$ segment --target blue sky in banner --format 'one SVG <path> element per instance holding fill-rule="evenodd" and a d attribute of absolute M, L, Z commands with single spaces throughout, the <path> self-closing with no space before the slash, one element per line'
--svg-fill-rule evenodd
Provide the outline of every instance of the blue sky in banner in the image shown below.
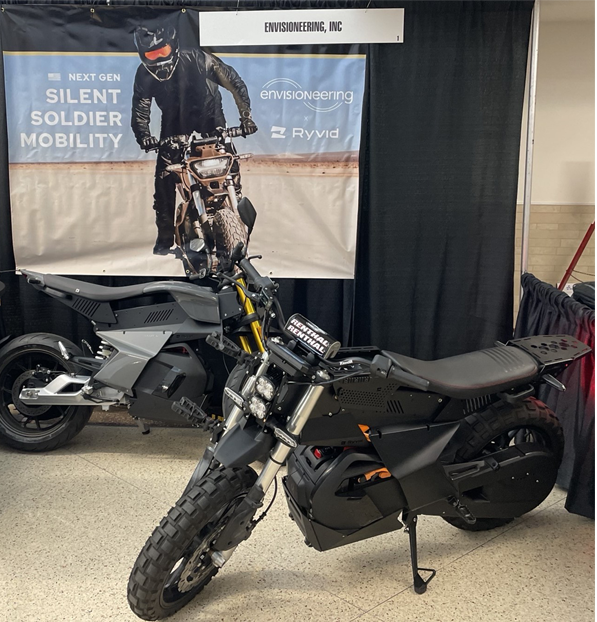
<path fill-rule="evenodd" d="M 10 53 L 4 55 L 10 162 L 61 162 L 128 161 L 156 158 L 154 154 L 147 155 L 140 150 L 130 128 L 131 101 L 134 76 L 140 61 L 136 55 L 63 55 Z M 359 147 L 365 65 L 365 58 L 356 56 L 340 57 L 232 55 L 223 54 L 221 59 L 235 68 L 247 85 L 252 103 L 253 116 L 260 130 L 257 134 L 237 142 L 239 150 L 262 154 L 303 154 L 356 151 Z M 221 88 L 228 125 L 238 125 L 238 114 L 231 95 Z M 159 136 L 159 111 L 154 105 L 151 125 Z"/>

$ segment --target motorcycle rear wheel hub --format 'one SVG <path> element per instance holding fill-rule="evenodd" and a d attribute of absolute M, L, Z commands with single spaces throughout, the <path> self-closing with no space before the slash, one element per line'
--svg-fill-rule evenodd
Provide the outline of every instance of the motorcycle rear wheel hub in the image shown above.
<path fill-rule="evenodd" d="M 28 384 L 32 384 L 30 381 L 34 378 L 36 371 L 30 370 L 21 374 L 14 382 L 12 388 L 12 396 L 14 405 L 21 414 L 31 417 L 37 417 L 46 413 L 52 406 L 48 405 L 33 406 L 27 405 L 21 401 L 19 397 L 22 389 L 27 387 Z M 39 384 L 43 386 L 43 383 L 36 382 L 35 385 Z M 38 385 L 36 388 L 40 388 Z"/>

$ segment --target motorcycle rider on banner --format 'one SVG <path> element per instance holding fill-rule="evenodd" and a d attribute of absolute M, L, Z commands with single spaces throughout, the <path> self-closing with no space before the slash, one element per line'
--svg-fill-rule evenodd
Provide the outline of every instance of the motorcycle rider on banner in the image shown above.
<path fill-rule="evenodd" d="M 152 29 L 140 26 L 135 29 L 134 38 L 141 62 L 135 76 L 132 105 L 132 129 L 141 148 L 148 151 L 158 148 L 161 139 L 183 134 L 189 135 L 193 132 L 208 133 L 226 125 L 219 86 L 224 87 L 232 94 L 240 114 L 240 123 L 245 136 L 255 133 L 258 129 L 251 116 L 250 101 L 246 85 L 236 71 L 216 57 L 199 48 L 186 50 L 179 50 L 178 34 L 174 26 L 168 25 Z M 153 251 L 155 255 L 167 255 L 174 241 L 175 178 L 166 171 L 168 163 L 160 154 L 156 162 L 154 204 L 158 234 Z M 152 135 L 149 127 L 152 99 L 161 110 L 161 130 L 159 139 Z"/>

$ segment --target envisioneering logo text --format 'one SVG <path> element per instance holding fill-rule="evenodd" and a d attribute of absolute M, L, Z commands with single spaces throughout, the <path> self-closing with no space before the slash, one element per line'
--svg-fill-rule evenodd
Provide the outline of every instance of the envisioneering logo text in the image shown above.
<path fill-rule="evenodd" d="M 303 89 L 300 84 L 293 80 L 288 78 L 275 78 L 264 84 L 260 93 L 260 99 L 266 100 L 300 101 L 311 110 L 319 112 L 329 112 L 338 108 L 344 104 L 349 105 L 353 103 L 355 93 L 351 90 L 313 90 Z"/>

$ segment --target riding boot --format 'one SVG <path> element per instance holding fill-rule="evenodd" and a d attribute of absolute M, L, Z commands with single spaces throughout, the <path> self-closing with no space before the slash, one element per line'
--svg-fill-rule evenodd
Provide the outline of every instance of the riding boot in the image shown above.
<path fill-rule="evenodd" d="M 155 176 L 155 189 L 154 200 L 155 220 L 158 231 L 156 242 L 152 252 L 156 255 L 167 255 L 174 242 L 174 221 L 175 199 L 175 183 L 172 175 L 165 174 L 163 159 L 158 158 Z"/>
<path fill-rule="evenodd" d="M 158 229 L 158 233 L 153 250 L 153 255 L 167 255 L 174 242 L 174 224 L 169 214 L 164 214 L 156 211 L 156 217 L 155 221 Z"/>

